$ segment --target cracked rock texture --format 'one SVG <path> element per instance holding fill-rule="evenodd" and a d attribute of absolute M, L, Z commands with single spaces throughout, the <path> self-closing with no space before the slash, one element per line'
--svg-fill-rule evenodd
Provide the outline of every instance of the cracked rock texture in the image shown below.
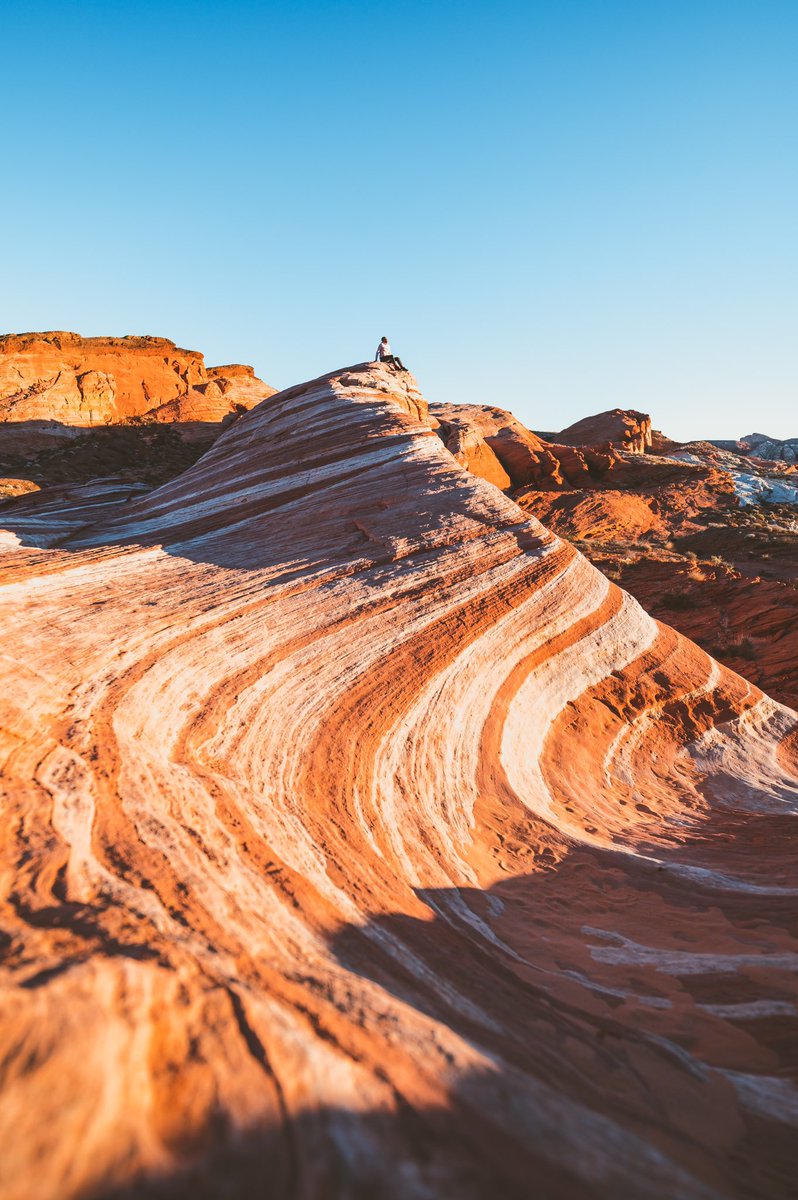
<path fill-rule="evenodd" d="M 276 394 L 239 419 L 189 471 L 145 496 L 107 482 L 21 497 L 2 509 L 2 909 L 1 1188 L 5 1200 L 122 1196 L 478 1198 L 486 1197 L 769 1197 L 794 1195 L 798 1114 L 797 1059 L 798 884 L 795 868 L 796 716 L 665 625 L 490 483 L 466 473 L 434 433 L 413 378 L 367 363 Z"/>

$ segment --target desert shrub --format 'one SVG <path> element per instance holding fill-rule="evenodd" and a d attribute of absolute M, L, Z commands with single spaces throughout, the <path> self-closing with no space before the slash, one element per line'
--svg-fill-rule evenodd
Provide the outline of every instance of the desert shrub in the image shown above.
<path fill-rule="evenodd" d="M 661 601 L 664 607 L 673 611 L 683 611 L 693 609 L 699 607 L 700 602 L 698 597 L 694 593 L 688 592 L 668 592 L 663 594 Z"/>
<path fill-rule="evenodd" d="M 758 657 L 757 649 L 753 641 L 748 636 L 737 640 L 708 644 L 703 647 L 708 654 L 715 658 L 723 660 L 727 659 L 742 658 L 754 662 Z"/>
<path fill-rule="evenodd" d="M 757 656 L 756 648 L 753 642 L 750 638 L 746 637 L 741 640 L 738 646 L 734 647 L 734 652 L 740 657 L 750 660 L 755 660 Z"/>
<path fill-rule="evenodd" d="M 114 422 L 113 425 L 117 427 L 131 427 L 138 428 L 160 424 L 154 416 L 150 412 L 138 415 L 131 415 L 123 417 Z"/>

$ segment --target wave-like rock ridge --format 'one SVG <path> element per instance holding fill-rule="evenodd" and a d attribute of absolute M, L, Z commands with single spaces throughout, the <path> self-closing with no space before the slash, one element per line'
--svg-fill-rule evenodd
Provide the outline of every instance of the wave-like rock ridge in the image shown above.
<path fill-rule="evenodd" d="M 255 1194 L 265 1183 L 276 1197 L 707 1197 L 786 1195 L 794 1177 L 798 1094 L 789 1072 L 795 1039 L 798 938 L 792 835 L 797 796 L 795 717 L 662 624 L 492 485 L 463 471 L 432 430 L 413 378 L 366 363 L 275 395 L 239 419 L 188 472 L 144 497 L 124 495 L 47 535 L 26 525 L 26 497 L 4 512 L 2 697 L 3 827 L 3 1191 L 8 1200 L 39 1197 Z"/>

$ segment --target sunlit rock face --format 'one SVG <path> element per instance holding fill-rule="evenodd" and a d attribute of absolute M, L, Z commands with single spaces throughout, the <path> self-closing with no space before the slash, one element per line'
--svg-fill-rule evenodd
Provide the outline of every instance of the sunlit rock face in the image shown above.
<path fill-rule="evenodd" d="M 2 703 L 3 813 L 2 1194 L 10 1200 L 80 1196 L 471 1197 L 787 1197 L 795 1183 L 798 1089 L 794 1086 L 798 899 L 794 859 L 797 718 L 666 627 L 489 483 L 466 473 L 433 432 L 412 378 L 370 363 L 286 390 L 244 416 L 187 473 L 146 496 L 82 490 L 73 522 L 37 494 L 4 509 Z"/>
<path fill-rule="evenodd" d="M 557 434 L 557 440 L 570 445 L 588 445 L 608 443 L 634 453 L 645 453 L 652 445 L 652 435 L 651 420 L 647 414 L 633 410 L 626 410 L 616 408 L 583 419 Z"/>
<path fill-rule="evenodd" d="M 584 445 L 579 448 L 546 441 L 528 429 L 509 412 L 492 406 L 437 404 L 430 407 L 430 415 L 438 435 L 459 463 L 474 474 L 502 488 L 569 489 L 573 487 L 590 487 L 616 465 L 619 458 L 610 448 Z"/>
<path fill-rule="evenodd" d="M 255 377 L 252 368 L 238 365 L 206 369 L 202 354 L 178 348 L 170 340 L 155 337 L 85 338 L 69 332 L 55 332 L 0 336 L 0 422 L 47 421 L 81 427 L 106 424 L 147 416 L 159 421 L 219 421 L 239 405 L 248 409 L 275 391 Z"/>

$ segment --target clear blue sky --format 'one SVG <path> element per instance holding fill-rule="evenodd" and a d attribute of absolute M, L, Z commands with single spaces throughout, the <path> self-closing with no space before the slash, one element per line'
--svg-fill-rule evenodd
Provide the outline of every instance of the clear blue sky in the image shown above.
<path fill-rule="evenodd" d="M 617 405 L 644 409 L 672 436 L 737 436 L 756 428 L 782 437 L 798 435 L 798 4 L 793 0 L 546 0 L 542 3 L 277 3 L 76 2 L 3 4 L 3 159 L 0 330 L 68 329 L 85 334 L 157 333 L 204 352 L 209 363 L 245 361 L 278 387 L 369 357 L 383 332 L 414 370 L 428 399 L 505 405 L 534 428 L 557 429 L 590 412 Z"/>

